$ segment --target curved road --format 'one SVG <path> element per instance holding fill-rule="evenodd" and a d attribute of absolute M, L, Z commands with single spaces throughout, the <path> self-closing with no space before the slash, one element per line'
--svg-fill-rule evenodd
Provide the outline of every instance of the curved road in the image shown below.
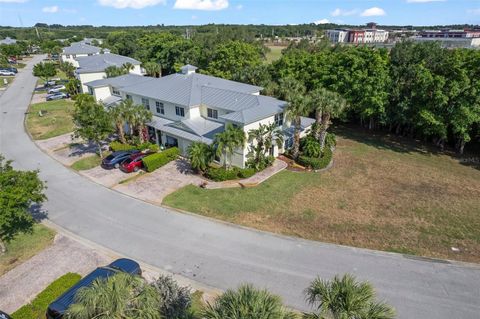
<path fill-rule="evenodd" d="M 24 131 L 23 121 L 36 81 L 30 70 L 42 58 L 37 56 L 20 72 L 12 85 L 0 98 L 0 152 L 14 161 L 15 166 L 22 169 L 40 169 L 42 178 L 48 182 L 47 194 L 49 201 L 44 205 L 50 221 L 80 236 L 128 256 L 221 289 L 232 287 L 244 282 L 250 282 L 282 295 L 286 304 L 307 311 L 302 291 L 317 274 L 327 279 L 338 273 L 352 273 L 362 280 L 370 280 L 375 286 L 380 296 L 396 307 L 399 318 L 480 318 L 480 268 L 475 265 L 433 261 L 399 255 L 314 242 L 269 234 L 227 225 L 191 215 L 178 213 L 131 198 L 96 184 L 67 169 L 38 149 Z"/>

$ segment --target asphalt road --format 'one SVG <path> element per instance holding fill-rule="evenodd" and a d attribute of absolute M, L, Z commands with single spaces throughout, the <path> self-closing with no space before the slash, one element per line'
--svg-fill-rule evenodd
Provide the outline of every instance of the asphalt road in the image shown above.
<path fill-rule="evenodd" d="M 326 278 L 348 272 L 356 275 L 359 279 L 372 281 L 381 297 L 396 307 L 399 318 L 442 318 L 480 318 L 480 267 L 473 265 L 425 260 L 386 253 L 327 244 L 274 235 L 219 223 L 191 215 L 178 213 L 133 199 L 93 183 L 69 170 L 39 150 L 24 131 L 24 118 L 36 80 L 30 72 L 34 63 L 40 61 L 40 57 L 35 57 L 0 98 L 0 150 L 6 157 L 15 161 L 15 166 L 24 169 L 40 169 L 42 178 L 48 182 L 47 196 L 49 200 L 44 206 L 51 221 L 78 235 L 125 255 L 221 289 L 234 287 L 241 283 L 250 282 L 260 287 L 265 287 L 282 296 L 288 305 L 304 310 L 309 309 L 304 301 L 303 290 L 316 275 Z"/>

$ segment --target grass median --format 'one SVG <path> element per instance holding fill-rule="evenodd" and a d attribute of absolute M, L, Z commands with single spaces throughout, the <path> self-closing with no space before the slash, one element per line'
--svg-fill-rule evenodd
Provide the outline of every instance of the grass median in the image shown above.
<path fill-rule="evenodd" d="M 34 104 L 31 104 L 26 123 L 27 128 L 34 140 L 41 140 L 65 134 L 73 131 L 74 127 L 71 114 L 73 110 L 74 102 L 69 100 L 57 100 L 55 101 L 51 101 Z"/>
<path fill-rule="evenodd" d="M 480 170 L 462 164 L 453 157 L 438 153 L 411 140 L 352 129 L 342 128 L 337 133 L 339 137 L 337 149 L 334 155 L 334 168 L 321 174 L 284 171 L 274 176 L 257 187 L 244 189 L 227 189 L 209 190 L 190 185 L 166 197 L 163 204 L 211 217 L 268 231 L 315 240 L 388 251 L 476 262 L 480 262 Z M 459 252 L 452 251 L 452 247 L 460 248 Z"/>

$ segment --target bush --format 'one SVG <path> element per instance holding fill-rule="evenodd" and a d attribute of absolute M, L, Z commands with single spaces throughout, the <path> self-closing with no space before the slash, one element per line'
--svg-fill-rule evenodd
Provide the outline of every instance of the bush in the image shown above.
<path fill-rule="evenodd" d="M 163 318 L 188 318 L 189 310 L 192 300 L 189 287 L 180 287 L 172 277 L 163 275 L 151 284 L 155 289 L 159 296 L 159 310 Z"/>
<path fill-rule="evenodd" d="M 120 151 L 124 151 L 133 150 L 137 148 L 133 145 L 128 144 L 124 144 L 120 142 L 116 141 L 114 141 L 109 144 L 110 149 L 114 152 Z"/>
<path fill-rule="evenodd" d="M 227 169 L 223 168 L 208 168 L 206 172 L 206 177 L 214 181 L 220 181 L 233 180 L 238 178 L 239 169 L 235 167 L 229 170 L 225 170 Z"/>
<path fill-rule="evenodd" d="M 256 173 L 256 170 L 252 168 L 246 168 L 244 169 L 240 169 L 238 175 L 241 178 L 248 178 L 252 176 Z"/>
<path fill-rule="evenodd" d="M 45 313 L 49 304 L 74 285 L 81 279 L 80 275 L 73 273 L 67 273 L 57 279 L 53 282 L 44 290 L 30 303 L 20 308 L 12 314 L 12 319 L 32 319 L 43 318 L 45 317 Z"/>
<path fill-rule="evenodd" d="M 300 144 L 300 148 L 304 155 L 308 157 L 316 158 L 320 157 L 321 153 L 321 146 L 317 139 L 316 139 L 312 136 L 308 136 L 303 139 L 302 139 Z"/>
<path fill-rule="evenodd" d="M 325 140 L 325 147 L 332 148 L 336 147 L 336 135 L 332 133 L 327 133 Z"/>
<path fill-rule="evenodd" d="M 177 147 L 173 147 L 163 151 L 162 152 L 153 154 L 145 157 L 143 160 L 145 167 L 148 172 L 152 172 L 161 167 L 174 160 L 179 156 L 180 152 L 178 148 Z"/>
<path fill-rule="evenodd" d="M 328 166 L 328 165 L 331 161 L 332 157 L 332 152 L 330 148 L 326 147 L 325 149 L 324 147 L 324 152 L 321 158 L 312 157 L 304 156 L 300 156 L 298 160 L 299 164 L 300 164 L 306 167 L 309 167 L 315 170 L 322 169 Z"/>
<path fill-rule="evenodd" d="M 136 145 L 136 149 L 140 150 L 141 151 L 149 150 L 153 152 L 157 152 L 159 151 L 159 147 L 158 144 L 147 142 L 146 142 Z"/>

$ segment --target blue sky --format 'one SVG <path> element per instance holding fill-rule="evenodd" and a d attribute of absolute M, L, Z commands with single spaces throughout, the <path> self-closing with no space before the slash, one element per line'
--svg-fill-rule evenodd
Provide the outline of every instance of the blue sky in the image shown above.
<path fill-rule="evenodd" d="M 160 24 L 173 25 L 220 23 L 247 24 L 295 24 L 315 22 L 320 23 L 328 22 L 351 24 L 363 24 L 370 21 L 391 25 L 425 25 L 467 23 L 480 25 L 480 0 L 0 0 L 0 25 L 21 26 L 31 26 L 37 22 L 56 23 L 67 25 L 81 24 L 102 25 L 141 25 Z"/>

